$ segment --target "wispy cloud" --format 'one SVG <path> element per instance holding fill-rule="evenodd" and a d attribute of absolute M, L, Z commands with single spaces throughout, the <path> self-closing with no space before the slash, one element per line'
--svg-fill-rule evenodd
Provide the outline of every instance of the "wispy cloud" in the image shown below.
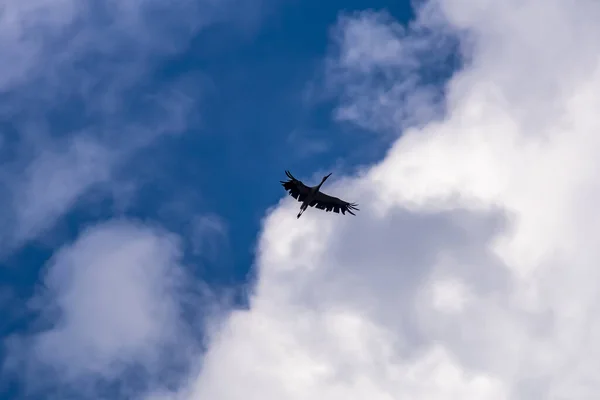
<path fill-rule="evenodd" d="M 207 214 L 194 217 L 191 222 L 191 234 L 192 252 L 212 260 L 216 259 L 217 255 L 225 248 L 229 248 L 228 244 L 229 232 L 228 227 L 225 221 L 217 215 L 211 214 Z"/>
<path fill-rule="evenodd" d="M 329 150 L 330 146 L 322 137 L 325 133 L 323 131 L 311 129 L 312 130 L 293 130 L 288 136 L 286 141 L 289 146 L 294 149 L 294 152 L 297 157 L 306 158 L 317 155 Z"/>
<path fill-rule="evenodd" d="M 0 82 L 0 123 L 3 130 L 2 152 L 3 168 L 0 178 L 4 187 L 1 205 L 3 251 L 9 251 L 49 227 L 91 188 L 105 186 L 130 155 L 167 134 L 186 131 L 190 118 L 195 118 L 196 108 L 201 92 L 185 76 L 159 82 L 152 79 L 161 62 L 185 49 L 191 39 L 205 26 L 230 19 L 239 20 L 235 13 L 224 13 L 220 5 L 210 1 L 197 2 L 184 0 L 166 4 L 151 1 L 131 2 L 57 1 L 36 0 L 32 2 L 5 1 L 0 16 L 0 57 L 12 61 L 3 67 Z"/>
<path fill-rule="evenodd" d="M 334 64 L 342 66 L 337 83 L 346 96 L 342 98 L 342 109 L 353 110 L 351 121 L 375 129 L 390 129 L 401 135 L 381 162 L 365 170 L 360 177 L 343 179 L 328 189 L 362 205 L 357 218 L 308 211 L 300 222 L 295 218 L 296 203 L 287 199 L 267 217 L 260 242 L 257 285 L 249 310 L 234 313 L 210 345 L 202 370 L 184 392 L 184 398 L 203 399 L 440 399 L 508 399 L 593 398 L 600 389 L 596 378 L 600 350 L 594 333 L 600 330 L 599 293 L 597 202 L 600 141 L 598 43 L 600 8 L 597 3 L 536 0 L 499 2 L 493 1 L 442 0 L 429 3 L 439 7 L 434 26 L 442 33 L 460 29 L 469 61 L 448 82 L 444 114 L 404 131 L 405 96 L 390 95 L 384 104 L 380 99 L 398 87 L 407 95 L 420 86 L 412 82 L 405 91 L 405 78 L 394 70 L 418 71 L 421 67 L 411 54 L 439 51 L 437 46 L 414 31 L 406 32 L 387 16 L 368 12 L 342 18 L 335 41 L 343 43 L 342 50 L 332 55 Z"/>
<path fill-rule="evenodd" d="M 432 2 L 418 9 L 417 18 L 406 27 L 398 23 L 386 12 L 365 11 L 359 14 L 343 14 L 333 30 L 331 52 L 326 61 L 325 81 L 331 94 L 339 98 L 340 102 L 334 116 L 340 121 L 346 121 L 380 133 L 396 132 L 404 128 L 429 122 L 443 113 L 443 98 L 444 90 L 441 84 L 448 73 L 448 62 L 456 55 L 459 31 L 444 23 L 438 7 L 434 7 Z"/>

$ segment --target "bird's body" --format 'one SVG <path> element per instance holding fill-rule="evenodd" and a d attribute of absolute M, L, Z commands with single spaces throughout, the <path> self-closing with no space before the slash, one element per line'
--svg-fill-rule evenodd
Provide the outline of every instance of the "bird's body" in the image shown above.
<path fill-rule="evenodd" d="M 328 212 L 333 211 L 338 214 L 341 211 L 344 216 L 346 211 L 355 216 L 352 210 L 358 210 L 356 203 L 349 203 L 321 192 L 320 189 L 323 184 L 331 174 L 325 175 L 319 185 L 311 187 L 307 186 L 300 181 L 293 177 L 289 171 L 284 171 L 289 179 L 288 181 L 281 181 L 282 185 L 289 194 L 297 200 L 302 203 L 297 217 L 298 219 L 309 206 L 324 210 Z"/>

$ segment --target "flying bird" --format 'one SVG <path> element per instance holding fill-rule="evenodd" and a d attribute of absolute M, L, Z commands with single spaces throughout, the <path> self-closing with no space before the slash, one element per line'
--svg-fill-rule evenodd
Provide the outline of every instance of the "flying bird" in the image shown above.
<path fill-rule="evenodd" d="M 330 196 L 320 191 L 321 187 L 331 174 L 331 173 L 323 177 L 321 182 L 318 186 L 309 187 L 299 180 L 298 180 L 288 171 L 285 172 L 289 180 L 285 181 L 280 181 L 282 185 L 289 194 L 297 200 L 302 203 L 297 218 L 299 218 L 308 207 L 308 206 L 323 210 L 327 212 L 333 211 L 338 214 L 341 211 L 344 216 L 346 212 L 355 215 L 352 210 L 358 211 L 357 204 L 344 201 L 336 197 Z"/>

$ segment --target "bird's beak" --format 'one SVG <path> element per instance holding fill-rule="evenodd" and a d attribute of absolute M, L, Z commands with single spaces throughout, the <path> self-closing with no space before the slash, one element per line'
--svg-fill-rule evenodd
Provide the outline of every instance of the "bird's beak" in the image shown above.
<path fill-rule="evenodd" d="M 329 173 L 329 174 L 325 176 L 325 180 L 326 179 L 333 173 Z"/>

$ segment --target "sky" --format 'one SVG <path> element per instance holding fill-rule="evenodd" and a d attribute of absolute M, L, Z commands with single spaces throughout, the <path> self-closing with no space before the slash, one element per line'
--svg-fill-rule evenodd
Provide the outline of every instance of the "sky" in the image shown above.
<path fill-rule="evenodd" d="M 594 332 L 600 332 L 598 227 L 600 123 L 599 3 L 587 0 L 478 0 L 365 1 L 259 0 L 92 1 L 3 0 L 0 16 L 0 58 L 11 61 L 0 66 L 0 310 L 0 399 L 280 400 L 337 399 L 584 400 L 598 398 L 600 348 Z M 297 220 L 298 205 L 280 186 L 286 168 L 310 185 L 332 171 L 323 191 L 360 204 L 356 217 L 310 209 Z"/>

